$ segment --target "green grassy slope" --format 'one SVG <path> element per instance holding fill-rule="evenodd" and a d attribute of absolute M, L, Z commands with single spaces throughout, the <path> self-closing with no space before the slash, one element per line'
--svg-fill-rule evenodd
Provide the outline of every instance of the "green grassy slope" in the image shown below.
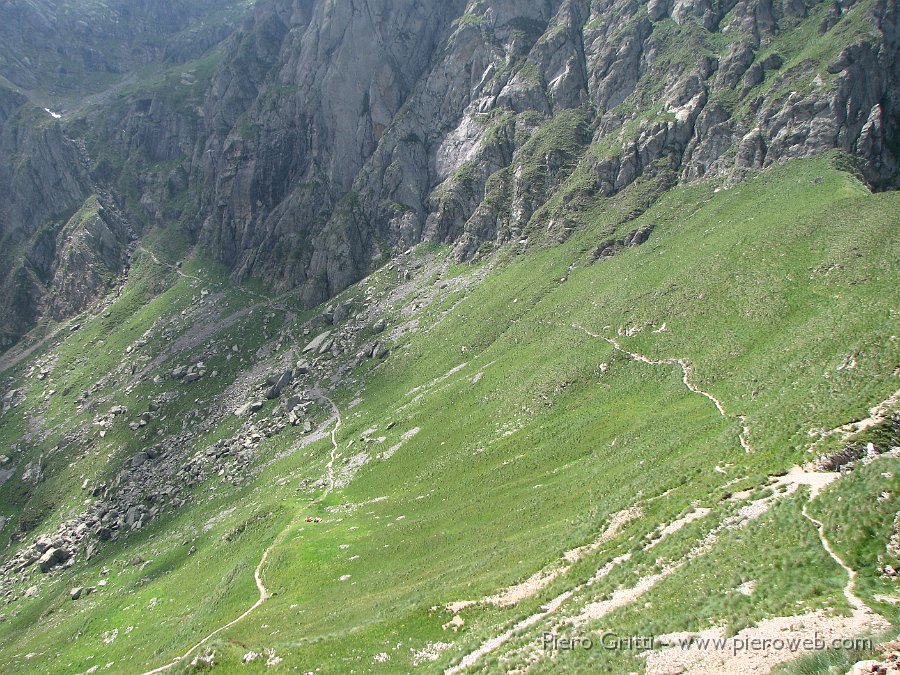
<path fill-rule="evenodd" d="M 544 629 L 686 556 L 719 524 L 746 504 L 727 497 L 812 458 L 810 429 L 829 429 L 859 418 L 898 389 L 896 321 L 898 194 L 873 194 L 826 156 L 775 167 L 731 188 L 708 182 L 673 189 L 639 218 L 612 229 L 617 209 L 628 210 L 628 192 L 604 204 L 603 214 L 559 246 L 535 246 L 523 255 L 502 251 L 481 269 L 451 268 L 442 279 L 486 273 L 484 281 L 457 291 L 451 286 L 413 314 L 418 324 L 396 340 L 386 362 L 357 368 L 357 380 L 330 393 L 344 418 L 337 434 L 337 474 L 361 451 L 369 458 L 348 484 L 328 494 L 298 490 L 300 481 L 322 477 L 332 444 L 326 438 L 281 456 L 238 487 L 215 477 L 197 487 L 190 506 L 102 549 L 94 559 L 46 579 L 38 596 L 10 604 L 0 625 L 0 669 L 21 672 L 83 672 L 95 665 L 126 673 L 161 665 L 249 607 L 258 597 L 252 574 L 265 548 L 275 542 L 261 575 L 273 596 L 245 620 L 209 642 L 221 672 L 263 672 L 271 653 L 242 666 L 244 654 L 274 650 L 280 669 L 320 672 L 442 670 L 628 552 L 632 558 L 476 663 L 474 669 L 508 668 L 532 661 L 536 672 L 605 668 L 612 672 L 643 669 L 643 661 L 630 651 L 573 651 L 551 663 L 534 649 Z M 827 608 L 847 613 L 843 572 L 823 549 L 814 527 L 799 514 L 808 493 L 802 487 L 743 528 L 723 531 L 713 544 L 639 598 L 585 628 L 654 635 L 724 624 L 731 633 L 761 619 Z M 108 315 L 91 319 L 60 346 L 49 382 L 26 379 L 27 361 L 12 376 L 27 387 L 27 403 L 0 419 L 0 439 L 11 445 L 23 433 L 24 410 L 37 410 L 49 387 L 85 388 L 116 367 L 118 355 L 153 323 L 188 308 L 197 283 L 145 258 Z M 871 598 L 893 592 L 889 584 L 868 571 L 890 536 L 897 490 L 898 461 L 885 459 L 827 489 L 812 507 L 849 563 L 862 574 L 858 592 L 898 626 L 897 607 Z M 15 480 L 0 488 L 2 514 L 49 522 L 79 505 L 81 479 L 133 453 L 143 441 L 125 426 L 105 437 L 89 457 L 72 452 L 37 490 L 26 494 Z M 241 342 L 250 360 L 216 363 L 222 374 L 167 410 L 170 424 L 180 424 L 188 408 L 206 406 L 251 363 L 256 347 L 293 337 L 302 315 L 280 304 L 263 330 L 255 313 L 226 328 L 224 343 Z M 453 616 L 446 603 L 485 598 L 560 562 L 565 552 L 596 540 L 616 513 L 638 506 L 642 513 L 532 596 L 510 607 L 476 604 L 461 611 L 462 629 L 442 628 Z M 191 262 L 184 269 L 224 296 L 215 309 L 224 317 L 259 298 L 231 285 L 213 265 Z M 648 224 L 656 226 L 648 243 L 592 265 L 590 255 L 599 242 Z M 43 423 L 58 430 L 88 422 L 93 415 L 51 395 Z M 655 360 L 684 359 L 692 366 L 691 383 L 723 402 L 724 416 L 709 399 L 685 388 L 679 365 L 636 362 L 593 333 Z M 295 446 L 302 433 L 290 430 L 259 445 L 259 464 Z M 711 511 L 646 549 L 647 536 L 697 508 Z M 116 401 L 135 406 L 173 385 L 146 380 Z M 396 281 L 387 267 L 356 288 L 390 289 Z M 66 591 L 103 579 L 108 585 L 74 604 Z M 26 452 L 40 454 L 59 438 L 30 442 Z M 398 304 L 389 318 L 402 326 L 410 305 Z M 732 590 L 748 580 L 756 583 L 752 599 Z M 739 442 L 744 415 L 752 454 Z M 890 493 L 874 510 L 869 494 Z M 181 356 L 160 365 L 160 373 L 185 360 Z M 422 294 L 435 282 L 429 277 L 418 280 Z M 839 446 L 834 438 L 818 446 L 822 452 Z M 232 434 L 227 426 L 201 441 Z M 853 354 L 856 368 L 838 369 Z M 135 555 L 151 562 L 128 566 Z"/>

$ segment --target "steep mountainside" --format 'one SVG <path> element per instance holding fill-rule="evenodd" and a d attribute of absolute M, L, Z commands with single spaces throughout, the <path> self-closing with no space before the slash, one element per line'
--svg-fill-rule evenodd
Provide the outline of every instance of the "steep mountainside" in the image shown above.
<path fill-rule="evenodd" d="M 713 178 L 674 188 L 635 218 L 651 179 L 645 177 L 599 204 L 595 216 L 560 245 L 505 247 L 479 264 L 455 263 L 451 247 L 422 244 L 341 294 L 333 304 L 307 311 L 298 292 L 267 296 L 231 282 L 227 268 L 202 255 L 183 257 L 190 246 L 176 226 L 143 239 L 124 287 L 98 309 L 30 347 L 19 346 L 1 358 L 0 459 L 0 670 L 29 673 L 83 673 L 98 666 L 114 672 L 263 672 L 650 672 L 764 672 L 810 648 L 745 650 L 735 640 L 696 650 L 678 646 L 691 635 L 717 640 L 792 639 L 834 647 L 797 672 L 810 673 L 880 654 L 873 648 L 841 649 L 843 639 L 896 636 L 900 480 L 896 319 L 898 192 L 873 194 L 846 170 L 846 157 L 827 155 L 763 170 L 735 185 Z M 635 641 L 614 648 L 582 647 L 605 630 Z M 564 650 L 547 633 L 583 646 Z"/>
<path fill-rule="evenodd" d="M 713 174 L 740 177 L 744 171 L 838 147 L 864 157 L 868 180 L 882 188 L 897 181 L 898 78 L 896 5 L 885 0 L 843 3 L 755 0 L 740 2 L 484 2 L 291 2 L 267 0 L 257 3 L 253 18 L 231 39 L 196 108 L 182 109 L 179 96 L 168 88 L 136 94 L 119 109 L 112 128 L 126 128 L 122 158 L 134 154 L 134 135 L 150 121 L 155 133 L 148 162 L 175 162 L 190 205 L 187 218 L 197 238 L 240 279 L 258 277 L 282 289 L 300 286 L 310 307 L 342 290 L 397 251 L 424 240 L 453 244 L 459 260 L 548 227 L 563 239 L 598 195 L 613 195 L 646 173 L 657 177 L 660 189 Z M 109 140 L 105 132 L 93 143 L 98 153 Z"/>
<path fill-rule="evenodd" d="M 87 113 L 64 120 L 71 136 L 87 142 L 96 180 L 118 190 L 136 231 L 177 221 L 240 280 L 254 277 L 282 290 L 300 287 L 307 307 L 324 301 L 384 263 L 391 255 L 422 241 L 451 244 L 459 261 L 489 252 L 497 245 L 546 233 L 565 240 L 600 196 L 612 196 L 644 175 L 655 179 L 645 203 L 673 185 L 713 175 L 739 179 L 747 171 L 837 148 L 866 160 L 859 166 L 876 189 L 896 186 L 898 119 L 897 8 L 887 0 L 842 3 L 757 0 L 737 2 L 588 2 L 584 0 L 533 2 L 346 2 L 261 0 L 232 37 L 198 59 L 104 98 Z M 184 7 L 167 2 L 134 18 L 135 31 L 149 21 L 161 32 L 181 24 Z M 209 22 L 232 6 L 222 2 L 191 6 Z"/>
<path fill-rule="evenodd" d="M 142 66 L 159 69 L 197 57 L 229 35 L 245 6 L 241 3 L 212 0 L 205 2 L 40 2 L 0 2 L 0 191 L 5 196 L 0 205 L 0 351 L 11 346 L 41 318 L 57 320 L 77 314 L 105 293 L 127 267 L 129 242 L 141 225 L 129 210 L 123 210 L 109 177 L 95 167 L 68 109 L 99 105 L 103 111 L 125 82 L 139 79 L 135 69 Z"/>
<path fill-rule="evenodd" d="M 0 0 L 0 673 L 299 672 L 835 673 L 867 658 L 897 661 L 900 624 L 900 325 L 896 300 L 900 279 L 900 79 L 897 2 L 890 0 L 257 0 L 64 0 Z"/>

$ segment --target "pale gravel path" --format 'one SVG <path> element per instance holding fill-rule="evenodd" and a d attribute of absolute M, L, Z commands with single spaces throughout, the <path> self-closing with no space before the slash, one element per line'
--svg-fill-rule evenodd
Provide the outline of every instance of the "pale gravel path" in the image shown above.
<path fill-rule="evenodd" d="M 820 644 L 829 647 L 832 641 L 889 628 L 890 624 L 863 601 L 855 592 L 857 574 L 834 550 L 826 535 L 823 523 L 808 514 L 808 507 L 826 487 L 840 478 L 840 474 L 816 472 L 796 467 L 774 482 L 773 487 L 796 488 L 804 484 L 809 490 L 809 497 L 802 509 L 802 515 L 815 526 L 823 549 L 848 574 L 843 593 L 852 610 L 850 617 L 832 615 L 825 611 L 809 612 L 803 615 L 765 619 L 727 639 L 722 627 L 714 627 L 696 634 L 685 633 L 660 636 L 661 640 L 676 646 L 646 653 L 646 672 L 650 675 L 718 675 L 725 672 L 737 675 L 764 675 L 775 666 L 795 659 L 799 656 L 816 650 L 805 647 L 778 649 L 750 649 L 745 647 L 753 641 L 773 642 L 793 640 L 796 645 Z"/>
<path fill-rule="evenodd" d="M 235 619 L 211 632 L 191 647 L 185 652 L 168 663 L 150 671 L 146 671 L 143 675 L 154 675 L 165 672 L 186 660 L 190 656 L 213 638 L 238 624 L 248 617 L 272 596 L 262 581 L 261 574 L 270 553 L 276 546 L 280 544 L 295 522 L 291 520 L 264 551 L 259 562 L 254 571 L 254 580 L 260 596 L 253 605 Z M 321 501 L 335 489 L 334 464 L 336 460 L 338 446 L 336 435 L 342 424 L 342 419 L 336 404 L 317 388 L 314 393 L 328 402 L 331 406 L 336 419 L 335 425 L 331 432 L 332 447 L 329 461 L 326 467 L 326 473 L 327 487 L 315 501 Z"/>
<path fill-rule="evenodd" d="M 849 423 L 830 430 L 822 430 L 809 432 L 811 436 L 819 436 L 818 440 L 812 445 L 814 449 L 820 441 L 826 438 L 837 435 L 844 441 L 887 420 L 887 419 L 900 404 L 900 390 L 896 390 L 890 397 L 870 408 L 868 417 L 858 421 Z"/>
<path fill-rule="evenodd" d="M 678 365 L 682 371 L 682 381 L 686 388 L 693 393 L 704 397 L 712 402 L 722 417 L 728 418 L 725 407 L 721 400 L 710 393 L 700 388 L 692 383 L 693 369 L 689 361 L 679 358 L 653 359 L 642 354 L 625 349 L 615 338 L 606 337 L 592 332 L 578 324 L 572 324 L 572 327 L 583 332 L 593 338 L 602 340 L 611 345 L 614 349 L 636 361 L 651 365 Z M 755 452 L 749 441 L 750 430 L 747 418 L 743 415 L 736 416 L 741 423 L 741 431 L 739 435 L 740 443 L 745 452 L 750 453 Z"/>
<path fill-rule="evenodd" d="M 156 264 L 174 270 L 179 277 L 196 281 L 202 284 L 203 280 L 195 276 L 185 274 L 178 266 L 163 262 L 158 258 L 154 252 L 146 248 L 142 245 L 139 245 L 136 250 L 148 255 Z"/>
<path fill-rule="evenodd" d="M 850 605 L 857 611 L 865 612 L 872 615 L 876 614 L 855 592 L 856 579 L 857 575 L 856 571 L 846 564 L 837 554 L 832 547 L 826 536 L 824 526 L 822 522 L 812 517 L 808 512 L 808 507 L 814 497 L 811 492 L 811 499 L 803 506 L 802 515 L 816 527 L 821 544 L 830 557 L 847 573 L 848 579 L 843 591 L 845 597 Z"/>

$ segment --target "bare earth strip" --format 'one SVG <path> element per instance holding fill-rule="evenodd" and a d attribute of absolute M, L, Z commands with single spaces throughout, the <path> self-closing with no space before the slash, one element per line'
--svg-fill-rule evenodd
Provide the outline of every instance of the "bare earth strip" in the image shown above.
<path fill-rule="evenodd" d="M 577 324 L 573 324 L 572 327 L 585 333 L 593 338 L 602 340 L 611 345 L 614 349 L 627 356 L 633 360 L 651 365 L 678 365 L 682 371 L 682 381 L 686 388 L 693 393 L 705 397 L 713 403 L 722 417 L 728 417 L 724 405 L 717 397 L 693 384 L 691 380 L 693 376 L 693 368 L 687 360 L 678 358 L 652 359 L 646 356 L 626 349 L 615 339 L 596 334 Z M 754 451 L 749 441 L 750 430 L 747 418 L 742 414 L 737 417 L 741 421 L 740 443 L 745 452 L 750 453 Z"/>
<path fill-rule="evenodd" d="M 869 429 L 885 421 L 900 404 L 900 389 L 891 395 L 888 399 L 872 407 L 869 411 L 869 416 L 861 420 L 846 424 L 831 430 L 811 431 L 810 435 L 819 437 L 816 444 L 823 439 L 837 435 L 843 442 L 861 432 Z"/>
<path fill-rule="evenodd" d="M 734 675 L 761 675 L 769 672 L 777 665 L 794 659 L 812 649 L 803 649 L 802 644 L 815 645 L 818 640 L 819 648 L 830 647 L 835 640 L 841 640 L 850 635 L 859 635 L 870 629 L 886 628 L 890 625 L 855 609 L 851 617 L 832 616 L 822 611 L 791 617 L 780 617 L 764 620 L 730 638 L 725 639 L 723 628 L 712 628 L 697 634 L 673 634 L 662 636 L 660 640 L 677 645 L 647 655 L 646 672 L 650 675 L 672 675 L 679 673 L 698 675 L 720 675 L 725 672 Z M 765 649 L 749 649 L 752 644 L 769 646 Z"/>
<path fill-rule="evenodd" d="M 737 675 L 753 675 L 767 673 L 776 665 L 792 660 L 801 654 L 829 647 L 837 640 L 871 631 L 885 630 L 891 625 L 870 608 L 855 592 L 856 572 L 839 557 L 828 540 L 822 523 L 808 514 L 808 506 L 826 486 L 839 478 L 839 474 L 807 471 L 796 467 L 778 480 L 775 485 L 806 485 L 809 489 L 809 499 L 803 507 L 802 515 L 816 527 L 822 546 L 829 555 L 847 574 L 847 583 L 842 591 L 853 611 L 850 617 L 836 616 L 820 611 L 798 616 L 768 618 L 726 640 L 723 628 L 712 628 L 695 635 L 683 634 L 670 634 L 659 639 L 677 646 L 647 654 L 647 673 L 651 675 L 666 675 L 678 673 L 690 673 L 696 675 L 716 675 L 727 672 Z M 768 646 L 763 649 L 748 649 L 754 643 Z"/>
<path fill-rule="evenodd" d="M 589 553 L 597 551 L 605 544 L 614 538 L 623 527 L 643 515 L 641 508 L 636 506 L 616 513 L 611 517 L 608 525 L 595 541 L 564 553 L 563 557 L 564 563 L 557 563 L 548 569 L 540 570 L 523 582 L 508 587 L 502 591 L 477 601 L 467 600 L 448 603 L 445 607 L 448 611 L 455 613 L 477 604 L 485 604 L 504 607 L 514 605 L 535 595 L 548 586 L 555 580 L 569 571 L 571 567 Z"/>

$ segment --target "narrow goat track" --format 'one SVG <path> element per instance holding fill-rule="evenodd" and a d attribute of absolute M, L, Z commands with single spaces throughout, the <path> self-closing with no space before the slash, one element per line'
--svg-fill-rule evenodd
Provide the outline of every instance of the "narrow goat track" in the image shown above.
<path fill-rule="evenodd" d="M 627 356 L 633 360 L 651 365 L 678 365 L 682 371 L 682 381 L 686 388 L 693 393 L 704 397 L 713 403 L 722 417 L 728 417 L 723 403 L 716 397 L 710 393 L 701 389 L 692 383 L 693 369 L 690 363 L 685 359 L 674 358 L 654 359 L 641 354 L 627 350 L 615 339 L 596 334 L 577 324 L 572 324 L 572 327 L 583 332 L 591 337 L 605 341 L 617 351 Z M 749 440 L 750 429 L 746 416 L 740 414 L 738 418 L 741 424 L 741 431 L 739 435 L 740 443 L 744 451 L 751 454 L 754 450 Z"/>
<path fill-rule="evenodd" d="M 335 479 L 334 464 L 336 460 L 337 445 L 336 434 L 340 427 L 342 421 L 339 415 L 338 415 L 336 423 L 331 433 L 332 448 L 329 462 L 326 467 L 326 474 L 328 486 L 323 496 L 330 494 L 335 488 Z"/>
<path fill-rule="evenodd" d="M 178 276 L 186 279 L 190 279 L 202 283 L 202 280 L 198 277 L 186 274 L 176 265 L 172 265 L 161 261 L 154 252 L 146 248 L 142 244 L 135 249 L 149 256 L 153 260 L 155 264 L 174 270 Z"/>
<path fill-rule="evenodd" d="M 504 632 L 489 639 L 474 650 L 464 655 L 458 663 L 446 669 L 443 675 L 458 675 L 498 649 L 516 635 L 548 618 L 560 609 L 562 605 L 591 582 L 566 590 L 544 606 L 539 611 L 521 620 Z M 678 365 L 682 371 L 682 381 L 688 390 L 711 401 L 722 417 L 728 417 L 723 404 L 718 398 L 694 385 L 691 381 L 693 373 L 691 366 L 685 359 L 654 359 L 625 349 L 613 338 L 609 338 L 596 334 L 577 324 L 572 324 L 572 328 L 579 330 L 596 339 L 601 339 L 633 360 L 652 365 Z M 642 579 L 634 588 L 622 589 L 608 601 L 596 604 L 596 615 L 587 618 L 599 618 L 618 608 L 634 601 L 658 582 L 676 571 L 694 556 L 703 554 L 709 547 L 709 541 L 691 552 L 688 558 L 656 575 Z M 848 573 L 849 580 L 844 592 L 855 611 L 872 612 L 854 593 L 855 573 L 834 552 L 824 534 L 824 527 L 808 515 L 804 506 L 803 515 L 817 524 L 823 547 Z M 747 416 L 738 415 L 741 426 L 740 441 L 746 453 L 754 452 L 749 440 L 750 428 Z M 630 553 L 613 560 L 598 573 L 598 578 L 606 575 L 612 568 L 628 561 Z M 816 497 L 822 486 L 811 484 L 810 500 Z"/>
<path fill-rule="evenodd" d="M 822 546 L 829 555 L 847 574 L 848 580 L 843 590 L 844 595 L 851 606 L 857 611 L 869 614 L 877 614 L 855 593 L 856 577 L 856 571 L 845 563 L 837 554 L 832 547 L 826 536 L 823 523 L 809 515 L 807 508 L 815 496 L 811 496 L 810 500 L 805 504 L 802 510 L 802 515 L 814 525 L 817 529 Z"/>
<path fill-rule="evenodd" d="M 259 597 L 254 604 L 239 616 L 230 622 L 214 630 L 192 646 L 185 652 L 168 663 L 150 671 L 146 671 L 143 675 L 154 675 L 168 671 L 188 658 L 211 640 L 218 635 L 240 623 L 272 597 L 262 579 L 262 571 L 267 562 L 270 552 L 283 541 L 288 532 L 295 523 L 292 519 L 278 534 L 272 542 L 264 551 L 254 571 L 254 580 L 259 593 Z M 319 502 L 329 495 L 335 489 L 334 466 L 338 447 L 336 435 L 342 423 L 342 419 L 336 405 L 317 388 L 312 392 L 318 397 L 328 402 L 331 406 L 335 416 L 335 425 L 331 433 L 331 439 L 332 445 L 329 462 L 326 466 L 326 473 L 327 487 L 323 492 L 313 503 Z"/>
<path fill-rule="evenodd" d="M 833 436 L 837 436 L 844 441 L 887 420 L 900 403 L 900 390 L 897 390 L 888 398 L 869 409 L 869 415 L 865 418 L 854 422 L 848 423 L 831 430 L 814 430 L 810 432 L 810 436 L 819 436 L 813 445 L 812 449 L 816 448 L 822 440 Z"/>

